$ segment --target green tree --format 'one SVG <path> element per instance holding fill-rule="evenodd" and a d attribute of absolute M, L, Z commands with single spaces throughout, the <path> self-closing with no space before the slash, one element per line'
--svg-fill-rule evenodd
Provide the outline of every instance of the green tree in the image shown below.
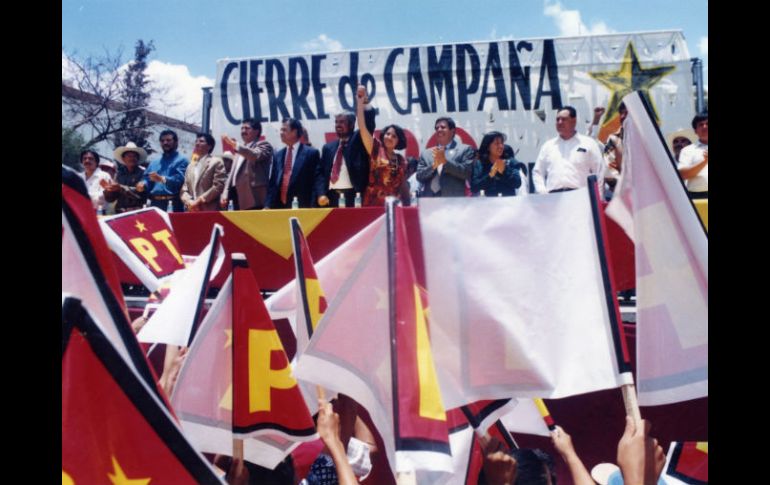
<path fill-rule="evenodd" d="M 115 147 L 123 146 L 130 141 L 150 152 L 152 152 L 148 138 L 153 134 L 149 129 L 146 111 L 151 97 L 151 83 L 147 77 L 146 72 L 148 55 L 155 49 L 153 41 L 146 43 L 140 38 L 135 45 L 134 59 L 129 65 L 125 72 L 120 94 L 120 100 L 123 104 L 124 112 L 119 125 L 120 129 L 112 136 Z"/>
<path fill-rule="evenodd" d="M 79 171 L 81 170 L 79 157 L 81 152 L 85 147 L 85 141 L 79 133 L 73 129 L 62 127 L 62 164 L 69 166 Z"/>

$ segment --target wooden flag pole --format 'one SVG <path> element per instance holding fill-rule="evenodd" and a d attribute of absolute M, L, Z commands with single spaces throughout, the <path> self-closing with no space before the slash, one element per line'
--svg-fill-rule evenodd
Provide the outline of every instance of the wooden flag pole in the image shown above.
<path fill-rule="evenodd" d="M 636 388 L 634 382 L 629 384 L 625 384 L 621 386 L 625 409 L 627 415 L 632 417 L 637 424 L 641 424 L 641 415 L 637 398 Z"/>
<path fill-rule="evenodd" d="M 321 386 L 316 384 L 316 388 L 317 396 L 320 402 L 321 401 L 326 402 L 325 389 Z"/>

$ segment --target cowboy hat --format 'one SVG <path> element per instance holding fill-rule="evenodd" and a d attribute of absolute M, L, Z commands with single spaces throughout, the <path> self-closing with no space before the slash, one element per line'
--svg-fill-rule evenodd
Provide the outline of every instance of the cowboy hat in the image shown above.
<path fill-rule="evenodd" d="M 692 143 L 696 143 L 697 139 L 697 136 L 692 129 L 688 128 L 687 129 L 683 129 L 670 133 L 666 136 L 666 140 L 669 147 L 673 146 L 673 141 L 677 138 L 682 137 L 688 139 Z"/>
<path fill-rule="evenodd" d="M 109 160 L 105 159 L 101 159 L 99 165 L 101 167 L 106 167 L 114 170 L 117 168 L 116 167 L 115 163 Z"/>
<path fill-rule="evenodd" d="M 122 157 L 125 152 L 136 152 L 139 156 L 139 161 L 141 162 L 145 160 L 147 156 L 146 151 L 140 147 L 139 147 L 133 142 L 128 142 L 125 146 L 117 148 L 114 152 L 114 157 L 118 160 L 122 161 Z"/>

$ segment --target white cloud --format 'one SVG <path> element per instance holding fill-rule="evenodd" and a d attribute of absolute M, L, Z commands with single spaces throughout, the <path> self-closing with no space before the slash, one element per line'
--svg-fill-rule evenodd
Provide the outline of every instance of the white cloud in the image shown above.
<path fill-rule="evenodd" d="M 698 44 L 699 51 L 702 56 L 708 56 L 708 37 L 701 37 Z"/>
<path fill-rule="evenodd" d="M 336 40 L 330 38 L 325 34 L 320 34 L 318 37 L 302 43 L 301 48 L 306 51 L 318 52 L 339 51 L 343 49 L 342 43 Z"/>
<path fill-rule="evenodd" d="M 213 86 L 215 80 L 202 76 L 193 76 L 186 66 L 153 60 L 148 64 L 146 72 L 148 77 L 163 94 L 159 96 L 154 96 L 150 104 L 150 109 L 170 117 L 196 124 L 200 124 L 201 120 L 202 101 L 203 93 L 201 88 Z"/>
<path fill-rule="evenodd" d="M 546 2 L 543 13 L 547 16 L 552 17 L 559 31 L 560 36 L 592 35 L 613 33 L 617 32 L 602 21 L 593 22 L 589 28 L 582 20 L 580 10 L 567 10 L 563 8 L 560 2 L 550 4 Z"/>
<path fill-rule="evenodd" d="M 498 40 L 502 41 L 507 40 L 513 40 L 514 38 L 513 34 L 503 35 L 498 34 L 496 26 L 495 25 L 489 35 L 489 38 L 493 40 Z"/>

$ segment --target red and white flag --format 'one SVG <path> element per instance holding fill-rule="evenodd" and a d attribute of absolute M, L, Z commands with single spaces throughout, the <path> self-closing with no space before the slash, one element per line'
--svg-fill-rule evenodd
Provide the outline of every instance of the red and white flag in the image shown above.
<path fill-rule="evenodd" d="M 416 472 L 420 483 L 427 483 L 452 470 L 446 415 L 439 390 L 431 354 L 430 341 L 424 310 L 427 306 L 417 285 L 407 243 L 401 208 L 389 211 L 390 232 L 381 224 L 366 252 L 355 260 L 356 265 L 323 316 L 296 368 L 296 378 L 348 395 L 366 408 L 383 440 L 387 457 L 393 472 Z"/>
<path fill-rule="evenodd" d="M 652 109 L 637 92 L 623 98 L 629 113 L 624 128 L 623 172 L 614 196 L 605 213 L 616 220 L 635 243 L 637 308 L 637 388 L 640 405 L 660 405 L 708 396 L 708 237 L 679 177 L 676 167 L 652 114 Z"/>
<path fill-rule="evenodd" d="M 151 387 L 128 366 L 122 356 L 79 300 L 64 297 L 62 310 L 62 483 L 141 483 L 216 484 L 223 483 L 203 456 L 198 453 L 185 438 L 173 417 Z"/>
<path fill-rule="evenodd" d="M 102 218 L 99 222 L 109 246 L 150 292 L 156 291 L 177 271 L 185 268 L 183 257 L 178 243 L 176 239 L 167 213 L 154 207 Z"/>

